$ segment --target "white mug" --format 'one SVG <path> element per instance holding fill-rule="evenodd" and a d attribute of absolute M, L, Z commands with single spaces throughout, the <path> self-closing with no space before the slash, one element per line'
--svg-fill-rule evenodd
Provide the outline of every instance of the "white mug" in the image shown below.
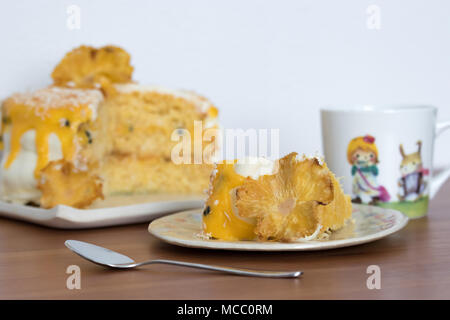
<path fill-rule="evenodd" d="M 428 208 L 428 202 L 437 192 L 450 175 L 450 169 L 445 170 L 437 176 L 432 177 L 433 155 L 434 141 L 439 134 L 450 127 L 450 122 L 436 123 L 437 111 L 436 107 L 419 105 L 399 106 L 368 106 L 363 105 L 351 107 L 333 107 L 321 109 L 322 137 L 323 148 L 325 159 L 329 167 L 341 180 L 346 193 L 351 194 L 353 202 L 376 205 L 401 211 L 413 219 L 426 215 Z"/>

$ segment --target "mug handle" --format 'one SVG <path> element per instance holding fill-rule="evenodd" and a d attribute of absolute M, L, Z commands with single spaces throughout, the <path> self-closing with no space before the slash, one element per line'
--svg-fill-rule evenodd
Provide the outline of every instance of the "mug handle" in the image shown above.
<path fill-rule="evenodd" d="M 450 176 L 450 167 L 449 167 L 437 175 L 432 177 L 431 181 L 430 190 L 430 198 L 432 199 L 437 193 L 442 186 L 447 180 Z M 435 138 L 436 138 L 442 133 L 448 129 L 450 129 L 450 121 L 444 121 L 446 122 L 437 123 L 436 125 L 435 134 Z"/>

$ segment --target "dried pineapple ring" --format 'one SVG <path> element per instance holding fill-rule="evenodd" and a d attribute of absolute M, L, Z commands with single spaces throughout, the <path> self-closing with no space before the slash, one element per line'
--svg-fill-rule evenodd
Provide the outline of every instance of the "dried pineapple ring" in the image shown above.
<path fill-rule="evenodd" d="M 65 55 L 61 62 L 55 68 L 52 75 L 55 85 L 60 86 L 83 88 L 106 88 L 113 83 L 123 83 L 131 81 L 133 68 L 130 64 L 130 55 L 124 50 L 118 47 L 110 46 L 106 46 L 98 49 L 86 46 L 80 46 Z"/>
<path fill-rule="evenodd" d="M 257 218 L 255 232 L 260 240 L 272 240 L 290 241 L 314 234 L 320 226 L 321 229 L 322 215 L 329 213 L 321 209 L 333 203 L 336 192 L 341 192 L 339 184 L 326 166 L 319 163 L 317 159 L 296 160 L 297 153 L 292 153 L 278 161 L 279 169 L 276 174 L 260 176 L 258 180 L 248 179 L 237 189 L 237 197 L 236 206 L 241 216 L 246 217 Z"/>
<path fill-rule="evenodd" d="M 42 193 L 40 201 L 41 206 L 45 208 L 51 208 L 58 204 L 62 204 L 78 208 L 83 208 L 89 205 L 98 198 L 103 199 L 102 186 L 101 180 L 98 176 L 90 174 L 89 172 L 77 170 L 73 164 L 65 160 L 59 160 L 55 161 L 50 161 L 46 167 L 41 170 L 41 175 L 38 186 Z"/>

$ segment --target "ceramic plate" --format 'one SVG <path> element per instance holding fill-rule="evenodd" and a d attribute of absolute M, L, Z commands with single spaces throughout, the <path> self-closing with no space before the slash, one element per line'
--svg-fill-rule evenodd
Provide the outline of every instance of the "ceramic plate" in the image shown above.
<path fill-rule="evenodd" d="M 387 236 L 398 231 L 407 224 L 408 218 L 398 211 L 390 209 L 384 209 L 379 207 L 360 205 L 353 205 L 353 221 L 340 230 L 333 233 L 327 240 L 313 241 L 301 241 L 288 243 L 274 242 L 242 241 L 224 241 L 203 239 L 201 235 L 201 209 L 180 212 L 160 218 L 152 222 L 149 226 L 149 232 L 156 237 L 166 242 L 176 245 L 195 248 L 250 251 L 288 251 L 321 250 L 357 245 L 377 240 Z"/>
<path fill-rule="evenodd" d="M 45 209 L 0 201 L 0 217 L 5 217 L 29 222 L 45 226 L 64 229 L 80 229 L 128 224 L 146 222 L 165 214 L 177 211 L 202 207 L 204 200 L 197 196 L 155 195 L 150 195 L 142 196 L 119 196 L 113 197 L 94 203 L 90 208 L 84 209 L 78 209 L 64 205 L 60 205 L 50 209 Z"/>

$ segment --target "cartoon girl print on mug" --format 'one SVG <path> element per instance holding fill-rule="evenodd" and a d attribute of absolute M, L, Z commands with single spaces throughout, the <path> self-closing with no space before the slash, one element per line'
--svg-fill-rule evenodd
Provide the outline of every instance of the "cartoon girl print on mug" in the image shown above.
<path fill-rule="evenodd" d="M 379 173 L 377 165 L 379 160 L 378 155 L 378 149 L 375 143 L 375 137 L 368 135 L 357 137 L 351 140 L 347 149 L 347 158 L 352 167 L 351 172 L 353 178 L 352 183 L 352 199 L 353 203 L 376 204 L 379 202 L 387 202 L 390 200 L 390 196 L 385 187 L 378 184 L 377 177 Z"/>
<path fill-rule="evenodd" d="M 424 168 L 421 154 L 422 142 L 420 139 L 417 143 L 417 150 L 412 153 L 406 154 L 401 143 L 399 147 L 402 158 L 400 166 L 400 177 L 398 180 L 399 189 L 397 194 L 399 201 L 415 201 L 422 197 L 427 187 L 427 183 L 426 179 L 429 174 L 429 169 Z"/>

